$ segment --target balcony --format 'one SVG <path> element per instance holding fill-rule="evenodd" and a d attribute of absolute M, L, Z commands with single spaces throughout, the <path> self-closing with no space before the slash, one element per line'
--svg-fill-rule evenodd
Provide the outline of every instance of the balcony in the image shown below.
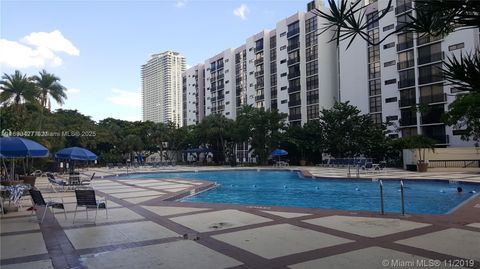
<path fill-rule="evenodd" d="M 223 68 L 224 67 L 223 63 L 217 66 L 217 70 L 219 70 Z"/>
<path fill-rule="evenodd" d="M 289 73 L 287 77 L 289 79 L 291 79 L 296 78 L 300 76 L 300 72 L 298 70 L 297 72 Z"/>
<path fill-rule="evenodd" d="M 288 38 L 292 37 L 294 36 L 298 34 L 299 34 L 300 29 L 298 28 L 294 28 L 296 29 L 293 29 L 289 31 L 288 30 L 287 37 Z"/>
<path fill-rule="evenodd" d="M 445 56 L 444 52 L 437 52 L 439 53 L 435 53 L 421 57 L 420 56 L 417 60 L 418 65 L 441 61 L 445 58 Z"/>
<path fill-rule="evenodd" d="M 417 125 L 417 121 L 416 118 L 400 118 L 399 121 L 400 127 L 414 126 Z"/>
<path fill-rule="evenodd" d="M 217 98 L 219 99 L 217 100 L 221 100 L 224 99 L 225 95 L 224 97 L 224 94 L 218 94 Z"/>
<path fill-rule="evenodd" d="M 420 96 L 420 104 L 424 104 L 439 103 L 443 103 L 447 101 L 447 94 L 445 93 L 441 94 L 439 94 L 424 96 Z"/>
<path fill-rule="evenodd" d="M 222 73 L 217 76 L 217 80 L 220 80 L 224 78 L 224 74 Z"/>
<path fill-rule="evenodd" d="M 210 72 L 215 72 L 216 70 L 216 66 L 214 66 L 210 68 Z"/>
<path fill-rule="evenodd" d="M 217 86 L 217 90 L 223 90 L 224 89 L 224 85 L 222 84 Z"/>
<path fill-rule="evenodd" d="M 287 46 L 287 52 L 289 52 L 293 50 L 298 49 L 300 44 L 298 43 L 300 42 Z"/>
<path fill-rule="evenodd" d="M 402 51 L 413 47 L 413 40 L 410 41 L 397 44 L 397 52 L 400 51 Z"/>
<path fill-rule="evenodd" d="M 255 101 L 260 101 L 265 99 L 263 94 L 256 96 L 255 97 Z"/>
<path fill-rule="evenodd" d="M 398 15 L 402 13 L 404 13 L 412 9 L 412 3 L 408 3 L 406 4 L 400 5 L 395 8 L 395 14 Z"/>
<path fill-rule="evenodd" d="M 414 67 L 414 60 L 407 60 L 409 61 L 405 61 L 397 63 L 397 70 L 400 70 L 412 67 Z"/>
<path fill-rule="evenodd" d="M 416 102 L 415 98 L 403 98 L 398 101 L 400 109 L 402 107 L 408 107 L 412 106 L 416 104 Z"/>
<path fill-rule="evenodd" d="M 418 79 L 419 84 L 425 84 L 437 82 L 442 81 L 444 80 L 443 76 L 440 74 L 436 75 L 432 75 L 422 76 Z"/>
<path fill-rule="evenodd" d="M 440 144 L 449 144 L 449 135 L 424 135 L 428 137 L 428 138 L 432 138 L 430 139 L 435 140 L 437 145 Z"/>
<path fill-rule="evenodd" d="M 415 86 L 415 79 L 413 78 L 411 79 L 406 79 L 398 81 L 398 87 L 399 89 L 402 88 L 410 87 Z"/>
<path fill-rule="evenodd" d="M 300 106 L 301 104 L 301 100 L 299 99 L 297 100 L 293 100 L 288 102 L 288 106 L 291 107 L 296 106 Z"/>
<path fill-rule="evenodd" d="M 271 99 L 276 99 L 277 97 L 277 90 L 272 90 L 271 93 Z"/>
<path fill-rule="evenodd" d="M 294 59 L 289 59 L 287 62 L 287 66 L 293 65 L 294 64 L 299 63 L 300 59 L 301 58 L 296 58 Z"/>
<path fill-rule="evenodd" d="M 256 59 L 254 62 L 255 65 L 263 64 L 264 60 L 263 56 L 262 58 Z"/>
<path fill-rule="evenodd" d="M 301 87 L 299 86 L 295 86 L 293 87 L 289 87 L 288 89 L 288 93 L 290 93 L 297 92 L 301 90 Z"/>
<path fill-rule="evenodd" d="M 301 114 L 292 114 L 288 116 L 289 121 L 301 120 Z"/>
<path fill-rule="evenodd" d="M 263 76 L 264 75 L 264 71 L 263 70 L 255 72 L 255 77 Z"/>
<path fill-rule="evenodd" d="M 439 113 L 429 112 L 431 113 L 422 114 L 421 117 L 421 124 L 433 124 L 442 123 L 442 117 L 444 113 Z"/>
<path fill-rule="evenodd" d="M 433 36 L 426 34 L 426 35 L 418 37 L 417 40 L 417 44 L 418 46 L 428 44 L 434 42 L 439 41 L 443 39 L 443 36 Z"/>
<path fill-rule="evenodd" d="M 256 90 L 263 89 L 264 88 L 264 84 L 262 83 L 258 84 L 256 84 L 255 87 Z"/>
<path fill-rule="evenodd" d="M 254 50 L 255 54 L 256 53 L 263 51 L 264 47 L 263 49 L 263 44 L 262 46 L 256 47 Z"/>

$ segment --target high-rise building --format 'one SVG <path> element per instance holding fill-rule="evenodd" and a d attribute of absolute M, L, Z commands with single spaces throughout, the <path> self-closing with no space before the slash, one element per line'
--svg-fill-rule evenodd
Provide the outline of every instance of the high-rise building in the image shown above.
<path fill-rule="evenodd" d="M 187 70 L 183 74 L 182 80 L 183 104 L 183 126 L 194 125 L 199 123 L 204 118 L 205 112 L 205 102 L 204 98 L 205 94 L 205 69 L 203 64 L 199 64 Z"/>
<path fill-rule="evenodd" d="M 401 31 L 395 34 L 391 34 L 395 29 L 399 29 L 414 16 L 413 0 L 397 0 L 392 2 L 394 6 L 379 22 L 368 24 L 367 31 L 372 43 L 385 39 L 380 45 L 371 45 L 358 37 L 347 50 L 348 41 L 340 43 L 339 49 L 340 61 L 340 101 L 347 101 L 356 106 L 365 114 L 370 114 L 375 123 L 386 122 L 394 123 L 389 128 L 393 137 L 421 134 L 436 140 L 438 147 L 445 146 L 471 146 L 472 142 L 463 141 L 460 136 L 462 131 L 446 125 L 442 121 L 442 117 L 448 109 L 448 105 L 455 100 L 457 94 L 463 94 L 446 83 L 440 69 L 443 65 L 442 61 L 455 54 L 458 58 L 461 54 L 469 53 L 479 48 L 479 28 L 458 30 L 444 37 L 438 37 Z M 366 21 L 378 18 L 379 13 L 387 9 L 388 0 L 366 1 Z"/>
<path fill-rule="evenodd" d="M 152 55 L 146 64 L 142 65 L 141 71 L 142 75 L 142 81 L 143 121 L 149 121 L 165 123 L 173 122 L 179 126 L 183 125 L 182 94 L 182 74 L 185 70 L 186 65 L 185 58 L 177 52 L 169 51 Z"/>
<path fill-rule="evenodd" d="M 336 46 L 334 42 L 327 42 L 330 38 L 329 33 L 319 36 L 318 31 L 322 26 L 323 21 L 311 11 L 314 7 L 325 10 L 320 1 L 309 2 L 307 13 L 299 12 L 277 23 L 276 28 L 272 30 L 264 30 L 248 38 L 246 43 L 235 49 L 227 49 L 205 61 L 205 116 L 214 113 L 221 113 L 228 118 L 236 119 L 237 110 L 243 105 L 251 105 L 258 108 L 275 109 L 283 113 L 287 113 L 290 124 L 300 124 L 319 117 L 319 111 L 324 108 L 330 108 L 333 104 L 337 97 L 337 57 Z M 187 92 L 196 90 L 191 85 L 183 89 Z M 190 112 L 189 104 L 183 109 Z M 194 72 L 192 68 L 186 72 Z"/>

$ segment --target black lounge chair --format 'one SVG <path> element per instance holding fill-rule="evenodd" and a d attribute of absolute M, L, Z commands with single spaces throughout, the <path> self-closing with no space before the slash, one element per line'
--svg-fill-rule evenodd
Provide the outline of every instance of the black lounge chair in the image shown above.
<path fill-rule="evenodd" d="M 32 199 L 33 205 L 32 212 L 31 210 L 31 215 L 36 211 L 37 207 L 45 207 L 44 212 L 41 220 L 40 223 L 43 223 L 48 207 L 52 209 L 52 214 L 55 215 L 53 211 L 53 208 L 59 209 L 63 209 L 65 215 L 65 219 L 67 219 L 65 208 L 62 197 L 62 202 L 50 201 L 46 202 L 43 197 L 42 193 L 38 190 L 34 189 L 30 189 L 29 192 Z"/>
<path fill-rule="evenodd" d="M 73 223 L 75 222 L 76 216 L 77 211 L 78 207 L 85 207 L 87 220 L 88 220 L 88 209 L 91 208 L 95 208 L 96 212 L 94 222 L 96 222 L 97 215 L 98 213 L 98 209 L 101 208 L 106 210 L 106 217 L 108 220 L 108 213 L 107 202 L 106 198 L 98 200 L 96 198 L 95 191 L 92 189 L 76 189 L 75 191 L 77 202 L 74 215 Z"/>

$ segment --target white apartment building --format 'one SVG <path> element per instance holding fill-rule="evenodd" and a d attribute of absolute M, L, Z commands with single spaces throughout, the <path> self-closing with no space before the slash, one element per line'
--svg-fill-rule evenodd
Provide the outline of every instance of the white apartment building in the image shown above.
<path fill-rule="evenodd" d="M 272 30 L 264 30 L 248 38 L 245 44 L 235 49 L 228 49 L 205 61 L 205 116 L 214 113 L 222 113 L 228 118 L 235 119 L 238 108 L 246 104 L 267 109 L 276 109 L 280 112 L 287 113 L 290 124 L 302 124 L 308 121 L 319 117 L 319 111 L 324 108 L 330 108 L 337 99 L 337 50 L 334 42 L 327 42 L 331 37 L 327 34 L 318 36 L 318 31 L 324 23 L 311 10 L 315 7 L 325 10 L 320 0 L 309 3 L 307 13 L 299 12 L 277 23 L 276 28 Z M 194 86 L 187 86 L 185 92 L 195 91 Z M 191 111 L 188 104 L 186 110 Z"/>
<path fill-rule="evenodd" d="M 182 90 L 183 96 L 182 98 L 183 102 L 182 106 L 183 112 L 183 126 L 194 125 L 198 124 L 204 118 L 205 112 L 205 98 L 204 100 L 205 92 L 205 69 L 203 64 L 199 64 L 185 71 L 182 76 Z"/>
<path fill-rule="evenodd" d="M 460 137 L 461 131 L 442 123 L 441 116 L 448 110 L 448 106 L 460 93 L 445 82 L 438 67 L 442 67 L 442 60 L 452 55 L 459 56 L 479 48 L 479 28 L 456 31 L 442 38 L 426 36 L 403 32 L 399 34 L 390 35 L 381 45 L 372 46 L 358 37 L 347 51 L 347 42 L 341 42 L 339 49 L 340 81 L 339 93 L 341 102 L 348 101 L 359 108 L 363 113 L 370 114 L 375 122 L 390 122 L 394 124 L 389 127 L 394 137 L 422 134 L 437 141 L 437 146 L 472 146 L 472 142 L 463 141 Z M 370 37 L 375 41 L 381 40 L 393 31 L 409 20 L 409 15 L 415 16 L 411 0 L 397 0 L 393 2 L 394 7 L 377 24 L 370 24 L 367 29 Z M 366 20 L 375 17 L 383 10 L 387 8 L 388 0 L 381 0 L 367 4 Z"/>
<path fill-rule="evenodd" d="M 182 74 L 185 70 L 186 63 L 185 58 L 177 52 L 169 51 L 161 53 L 153 54 L 146 64 L 142 65 L 141 71 L 142 75 L 142 95 L 143 121 L 149 121 L 165 123 L 173 122 L 179 126 L 183 125 L 182 88 Z"/>

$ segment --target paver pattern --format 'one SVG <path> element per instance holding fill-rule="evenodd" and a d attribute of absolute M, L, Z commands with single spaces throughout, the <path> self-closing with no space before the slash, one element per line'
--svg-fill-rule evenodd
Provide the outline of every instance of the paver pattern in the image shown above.
<path fill-rule="evenodd" d="M 96 211 L 90 211 L 88 218 L 83 208 L 77 214 L 75 224 L 72 222 L 76 199 L 73 191 L 54 193 L 45 178 L 37 178 L 37 185 L 47 199 L 64 199 L 68 218 L 58 209 L 54 215 L 48 212 L 43 224 L 37 223 L 44 209 L 38 210 L 32 217 L 27 209 L 32 203 L 26 198 L 19 209 L 0 216 L 0 264 L 1 268 L 173 268 L 331 268 L 424 268 L 431 262 L 442 262 L 433 268 L 480 268 L 480 196 L 476 195 L 452 213 L 443 215 L 403 215 L 395 214 L 381 215 L 376 212 L 359 212 L 336 210 L 175 202 L 176 198 L 211 187 L 211 182 L 178 178 L 160 179 L 118 179 L 117 175 L 125 174 L 127 170 L 96 168 L 84 172 L 98 175 L 93 184 L 98 196 L 106 197 L 108 201 L 108 220 L 104 210 L 99 210 L 96 222 L 92 222 Z M 360 178 L 379 178 L 442 179 L 480 182 L 480 174 L 473 172 L 461 172 L 435 171 L 421 174 L 388 168 L 386 172 L 360 174 Z M 302 170 L 306 176 L 346 178 L 347 168 L 287 167 Z M 218 167 L 187 167 L 177 166 L 158 169 L 137 169 L 133 172 L 218 170 Z"/>

